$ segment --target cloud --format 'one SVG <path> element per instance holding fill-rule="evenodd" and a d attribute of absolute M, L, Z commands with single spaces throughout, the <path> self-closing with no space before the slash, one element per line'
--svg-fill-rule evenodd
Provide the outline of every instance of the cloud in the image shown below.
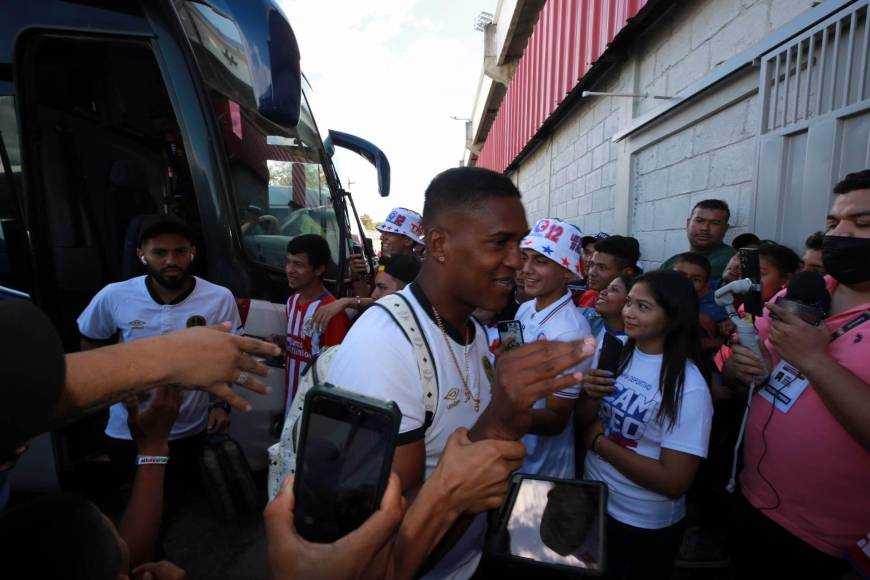
<path fill-rule="evenodd" d="M 284 0 L 282 4 L 299 40 L 303 70 L 314 88 L 313 111 L 322 130 L 333 128 L 358 135 L 378 145 L 388 156 L 392 169 L 392 194 L 385 201 L 378 197 L 374 169 L 359 157 L 342 151 L 336 155 L 344 183 L 352 191 L 360 213 L 369 213 L 377 220 L 382 219 L 391 207 L 400 205 L 422 210 L 422 192 L 435 173 L 458 164 L 463 154 L 465 130 L 463 122 L 451 120 L 449 116 L 469 117 L 482 64 L 483 36 L 473 28 L 474 17 L 482 10 L 493 11 L 495 0 L 445 0 L 422 2 L 418 0 L 379 0 L 373 3 L 356 0 L 330 0 L 319 2 Z"/>

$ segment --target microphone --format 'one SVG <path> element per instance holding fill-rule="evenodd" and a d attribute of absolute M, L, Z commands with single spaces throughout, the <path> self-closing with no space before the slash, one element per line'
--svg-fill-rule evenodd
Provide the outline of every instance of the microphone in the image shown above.
<path fill-rule="evenodd" d="M 820 274 L 810 271 L 803 271 L 794 275 L 788 284 L 786 294 L 776 299 L 775 303 L 790 312 L 796 315 L 809 324 L 816 326 L 827 317 L 830 306 L 831 298 L 826 288 L 824 279 Z M 776 318 L 772 312 L 771 316 Z"/>
<path fill-rule="evenodd" d="M 730 283 L 715 291 L 714 296 L 715 303 L 724 308 L 735 326 L 741 345 L 751 349 L 758 358 L 764 361 L 757 332 L 753 324 L 742 319 L 734 306 L 734 296 L 740 294 L 749 296 L 756 292 L 760 301 L 760 285 L 749 278 L 745 278 Z M 743 308 L 746 309 L 746 301 Z M 755 256 L 757 261 L 757 253 Z"/>

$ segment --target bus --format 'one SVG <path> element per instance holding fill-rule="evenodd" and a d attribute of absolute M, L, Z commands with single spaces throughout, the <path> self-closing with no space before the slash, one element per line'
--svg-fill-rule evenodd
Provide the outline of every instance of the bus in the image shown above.
<path fill-rule="evenodd" d="M 351 244 L 360 245 L 368 260 L 373 259 L 349 193 L 343 188 L 333 161 L 335 147 L 347 148 L 369 160 L 377 172 L 380 195 L 389 194 L 390 170 L 386 155 L 368 141 L 341 131 L 324 131 L 312 113 L 312 91 L 300 69 L 299 48 L 290 23 L 275 0 L 33 0 L 8 4 L 0 21 L 0 299 L 32 300 L 50 316 L 69 351 L 79 350 L 76 318 L 101 287 L 142 273 L 134 251 L 141 216 L 160 212 L 174 213 L 191 225 L 199 237 L 193 273 L 230 289 L 238 299 L 248 335 L 262 337 L 286 331 L 283 306 L 289 293 L 284 270 L 287 241 L 299 233 L 318 233 L 328 240 L 335 263 L 326 274 L 329 289 L 343 296 Z M 12 475 L 13 488 L 48 490 L 76 487 L 99 459 L 105 416 L 96 415 L 37 439 Z M 254 469 L 265 467 L 265 447 L 277 438 L 275 427 L 283 412 L 284 372 L 273 360 L 271 397 L 251 396 L 254 412 L 234 417 L 231 433 L 240 441 Z M 259 212 L 256 227 L 245 229 L 244 217 L 254 208 Z"/>

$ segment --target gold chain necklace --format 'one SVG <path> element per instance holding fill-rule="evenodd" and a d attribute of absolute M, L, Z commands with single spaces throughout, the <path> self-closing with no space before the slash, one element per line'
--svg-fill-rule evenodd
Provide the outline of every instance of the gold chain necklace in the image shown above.
<path fill-rule="evenodd" d="M 464 351 L 465 374 L 464 375 L 449 340 L 443 320 L 434 305 L 432 308 L 435 319 L 454 364 L 463 384 L 466 397 L 466 400 L 473 399 L 475 412 L 478 412 L 480 407 L 480 397 L 479 388 L 476 396 L 468 386 L 471 379 L 469 358 L 470 350 L 468 325 L 466 320 Z"/>

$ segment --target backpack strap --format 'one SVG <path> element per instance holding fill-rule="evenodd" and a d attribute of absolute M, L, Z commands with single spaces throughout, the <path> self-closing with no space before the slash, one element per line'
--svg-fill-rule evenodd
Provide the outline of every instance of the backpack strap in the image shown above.
<path fill-rule="evenodd" d="M 419 320 L 413 308 L 405 297 L 395 292 L 378 300 L 374 305 L 386 311 L 402 330 L 413 348 L 423 388 L 423 398 L 425 410 L 425 419 L 422 427 L 401 435 L 399 440 L 400 444 L 416 440 L 422 435 L 431 424 L 437 411 L 438 397 L 438 380 L 431 349 L 424 334 Z"/>

